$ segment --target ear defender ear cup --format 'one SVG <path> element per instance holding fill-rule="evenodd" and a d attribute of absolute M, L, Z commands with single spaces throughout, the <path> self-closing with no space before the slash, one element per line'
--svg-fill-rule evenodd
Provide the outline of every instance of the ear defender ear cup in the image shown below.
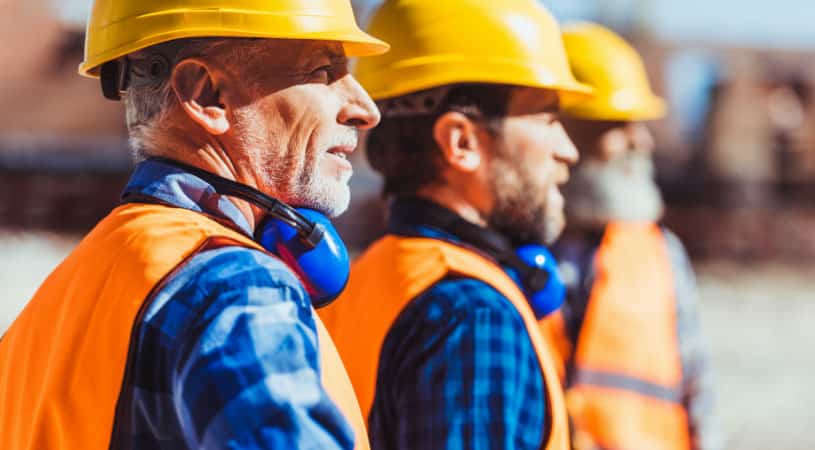
<path fill-rule="evenodd" d="M 525 274 L 514 274 L 519 277 L 530 305 L 539 320 L 557 310 L 563 305 L 566 295 L 566 287 L 558 273 L 556 260 L 546 247 L 538 245 L 526 245 L 516 249 L 516 256 L 527 266 L 532 269 Z"/>
<path fill-rule="evenodd" d="M 310 294 L 312 303 L 315 308 L 327 306 L 341 294 L 347 284 L 350 273 L 350 261 L 346 247 L 330 220 L 320 212 L 305 208 L 297 208 L 296 211 L 305 219 L 321 229 L 322 235 L 313 246 L 299 234 L 297 229 L 290 224 L 273 216 L 269 215 L 259 226 L 256 234 L 258 242 L 269 251 L 277 255 L 296 272 Z"/>

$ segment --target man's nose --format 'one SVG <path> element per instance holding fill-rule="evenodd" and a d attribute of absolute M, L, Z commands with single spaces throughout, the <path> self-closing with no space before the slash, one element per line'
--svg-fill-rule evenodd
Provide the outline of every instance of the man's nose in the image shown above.
<path fill-rule="evenodd" d="M 571 166 L 575 165 L 579 160 L 579 151 L 566 132 L 562 124 L 558 124 L 560 137 L 560 142 L 555 153 L 556 158 Z"/>
<path fill-rule="evenodd" d="M 343 105 L 339 112 L 338 118 L 338 122 L 344 125 L 351 126 L 361 130 L 367 130 L 376 126 L 380 121 L 381 117 L 380 112 L 375 103 L 353 76 L 349 74 L 341 80 L 339 82 L 345 95 L 345 100 Z"/>

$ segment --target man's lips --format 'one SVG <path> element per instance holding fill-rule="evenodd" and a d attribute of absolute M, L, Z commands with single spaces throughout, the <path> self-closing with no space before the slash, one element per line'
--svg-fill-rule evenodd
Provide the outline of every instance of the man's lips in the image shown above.
<path fill-rule="evenodd" d="M 353 169 L 348 157 L 354 150 L 356 146 L 346 145 L 340 145 L 329 148 L 328 152 L 329 158 L 332 158 L 335 162 L 340 170 L 345 171 L 352 171 Z"/>
<path fill-rule="evenodd" d="M 355 151 L 356 145 L 350 146 L 352 145 L 343 145 L 339 146 L 336 146 L 329 148 L 328 153 L 340 158 L 344 159 L 348 159 L 349 155 Z"/>

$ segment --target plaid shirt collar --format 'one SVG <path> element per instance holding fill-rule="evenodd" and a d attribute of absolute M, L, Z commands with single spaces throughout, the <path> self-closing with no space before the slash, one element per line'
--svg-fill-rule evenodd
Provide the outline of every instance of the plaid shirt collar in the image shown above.
<path fill-rule="evenodd" d="M 253 235 L 252 228 L 245 217 L 239 210 L 234 203 L 225 196 L 218 194 L 213 186 L 200 178 L 185 171 L 181 168 L 161 161 L 149 159 L 137 165 L 121 197 L 122 202 L 146 202 L 154 200 L 167 205 L 186 209 L 209 215 L 229 222 L 233 227 L 249 236 Z"/>

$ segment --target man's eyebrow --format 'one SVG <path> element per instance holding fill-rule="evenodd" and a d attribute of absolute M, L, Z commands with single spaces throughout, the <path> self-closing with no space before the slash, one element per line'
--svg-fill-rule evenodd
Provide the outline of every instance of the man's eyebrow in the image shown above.
<path fill-rule="evenodd" d="M 342 58 L 346 58 L 345 52 L 343 47 L 339 45 L 321 45 L 313 51 L 313 55 L 320 57 L 326 57 L 331 59 Z"/>
<path fill-rule="evenodd" d="M 556 94 L 551 97 L 548 97 L 540 101 L 535 109 L 543 113 L 556 113 L 560 111 L 561 102 L 559 95 Z"/>
<path fill-rule="evenodd" d="M 333 65 L 347 63 L 348 59 L 342 49 L 336 49 L 329 47 L 321 47 L 310 52 L 307 58 L 305 58 L 304 65 L 312 65 L 322 61 L 328 60 Z"/>
<path fill-rule="evenodd" d="M 339 50 L 331 49 L 324 49 L 324 52 L 327 58 L 333 63 L 340 63 L 347 62 L 348 59 L 344 51 L 340 48 Z"/>

